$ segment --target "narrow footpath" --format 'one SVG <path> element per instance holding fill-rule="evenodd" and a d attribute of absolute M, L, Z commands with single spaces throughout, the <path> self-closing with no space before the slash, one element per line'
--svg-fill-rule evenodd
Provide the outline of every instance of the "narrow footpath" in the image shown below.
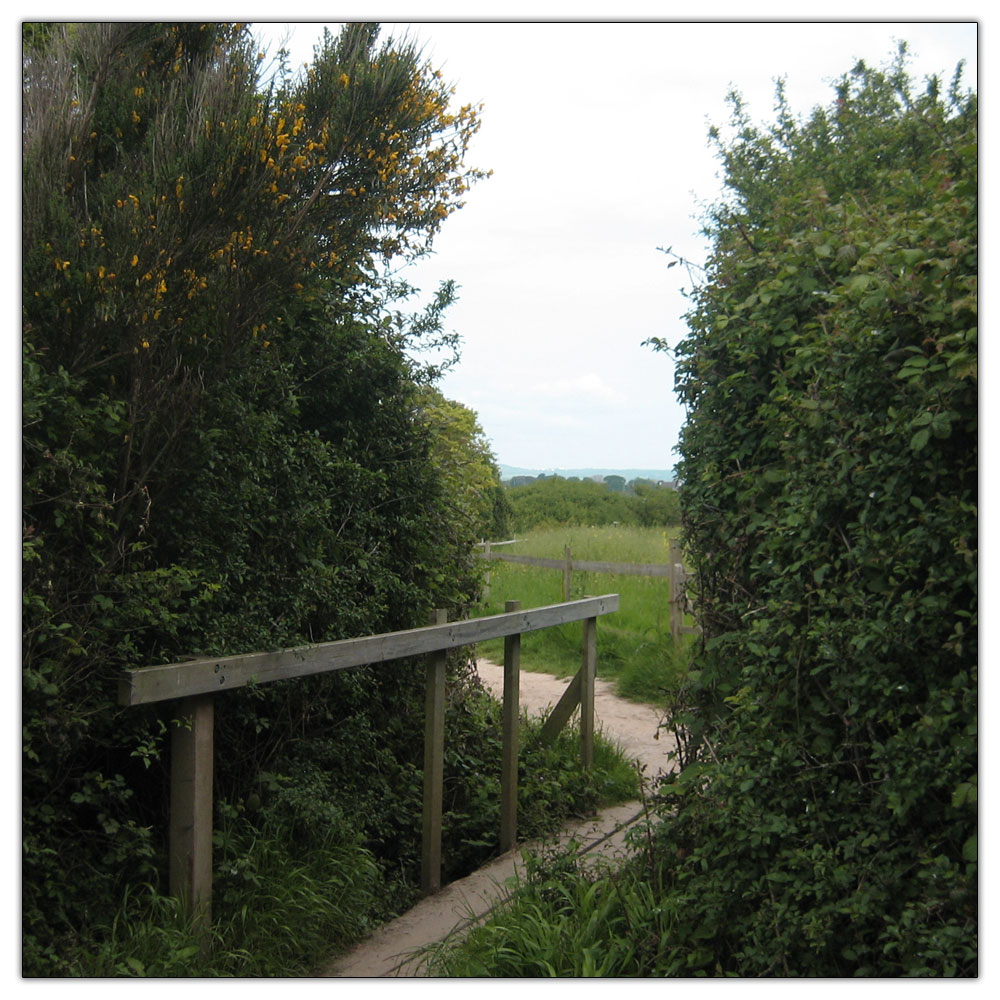
<path fill-rule="evenodd" d="M 320 974 L 327 978 L 422 977 L 422 950 L 453 935 L 458 936 L 486 918 L 493 908 L 509 896 L 508 880 L 523 874 L 522 848 L 529 845 L 519 845 L 480 870 L 450 884 L 419 902 L 415 907 L 380 928 Z M 611 682 L 595 680 L 595 726 L 638 762 L 645 781 L 650 783 L 671 764 L 666 758 L 674 743 L 667 732 L 659 730 L 660 713 L 651 706 L 630 702 L 615 696 Z M 626 831 L 645 815 L 641 801 L 616 806 L 585 822 L 573 821 L 559 836 L 539 845 L 552 850 L 574 841 L 583 858 L 610 859 L 623 856 Z M 532 715 L 545 713 L 557 703 L 569 679 L 521 670 L 519 689 L 521 709 Z M 483 682 L 498 697 L 502 697 L 503 667 L 481 659 L 476 665 Z"/>

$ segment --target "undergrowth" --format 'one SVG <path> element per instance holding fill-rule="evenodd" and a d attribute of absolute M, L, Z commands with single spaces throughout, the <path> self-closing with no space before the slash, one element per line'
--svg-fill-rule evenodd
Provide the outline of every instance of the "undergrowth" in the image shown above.
<path fill-rule="evenodd" d="M 210 948 L 201 949 L 196 931 L 175 900 L 152 882 L 129 886 L 110 922 L 90 928 L 61 953 L 43 956 L 50 968 L 57 963 L 61 975 L 85 977 L 284 977 L 312 975 L 379 924 L 406 910 L 419 899 L 419 811 L 409 816 L 410 844 L 392 861 L 379 856 L 352 820 L 360 804 L 317 799 L 305 809 L 298 786 L 270 773 L 263 803 L 217 803 Z M 499 802 L 501 746 L 501 705 L 485 691 L 461 685 L 452 692 L 446 735 L 442 878 L 446 883 L 471 872 L 499 854 Z M 551 746 L 543 746 L 538 737 L 542 721 L 524 716 L 521 723 L 518 818 L 518 837 L 522 842 L 552 834 L 569 818 L 591 815 L 602 807 L 638 796 L 638 780 L 633 765 L 600 733 L 596 734 L 593 767 L 581 767 L 579 725 L 566 726 Z M 406 768 L 413 787 L 397 791 L 400 801 L 420 801 L 421 772 Z M 24 975 L 33 976 L 32 949 L 26 946 Z M 306 785 L 320 794 L 320 777 L 306 775 Z"/>

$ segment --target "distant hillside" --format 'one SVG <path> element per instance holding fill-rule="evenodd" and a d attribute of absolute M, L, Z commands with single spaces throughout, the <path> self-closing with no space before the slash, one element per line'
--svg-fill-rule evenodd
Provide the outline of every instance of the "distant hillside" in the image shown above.
<path fill-rule="evenodd" d="M 531 469 L 511 466 L 499 463 L 502 480 L 508 480 L 514 476 L 558 475 L 564 478 L 577 477 L 582 479 L 597 476 L 619 475 L 628 481 L 639 478 L 657 481 L 673 481 L 676 477 L 673 469 L 618 469 L 596 468 L 569 469 L 555 468 Z"/>

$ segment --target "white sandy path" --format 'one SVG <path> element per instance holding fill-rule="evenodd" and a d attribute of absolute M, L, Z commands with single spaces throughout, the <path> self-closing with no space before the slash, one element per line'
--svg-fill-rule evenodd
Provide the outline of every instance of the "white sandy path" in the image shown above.
<path fill-rule="evenodd" d="M 674 746 L 673 738 L 667 730 L 659 730 L 662 713 L 653 707 L 625 700 L 614 694 L 614 684 L 597 677 L 595 681 L 595 725 L 622 748 L 628 757 L 637 759 L 644 766 L 646 779 L 654 779 L 662 771 L 671 767 L 666 755 Z M 569 678 L 557 678 L 551 675 L 522 670 L 519 679 L 519 701 L 521 708 L 531 715 L 543 714 L 557 703 L 569 682 Z M 477 663 L 478 672 L 484 683 L 498 699 L 503 697 L 503 667 L 481 658 Z"/>

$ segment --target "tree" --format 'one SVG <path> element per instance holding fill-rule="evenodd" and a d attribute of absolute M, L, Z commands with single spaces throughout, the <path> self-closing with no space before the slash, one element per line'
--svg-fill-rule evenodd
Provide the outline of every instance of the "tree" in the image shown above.
<path fill-rule="evenodd" d="M 378 43 L 378 26 L 357 23 L 324 38 L 307 73 L 262 84 L 260 56 L 248 29 L 235 24 L 67 24 L 27 33 L 23 64 L 23 768 L 25 970 L 65 972 L 91 935 L 107 933 L 126 884 L 154 880 L 162 855 L 165 720 L 155 712 L 116 709 L 116 681 L 122 669 L 191 657 L 288 646 L 423 624 L 430 607 L 459 605 L 474 595 L 459 569 L 470 561 L 464 536 L 441 538 L 437 528 L 451 509 L 447 485 L 431 459 L 433 431 L 416 417 L 419 398 L 436 371 L 412 361 L 414 347 L 441 341 L 439 319 L 453 292 L 446 284 L 423 313 L 407 317 L 407 287 L 384 276 L 383 267 L 423 253 L 479 172 L 462 166 L 478 110 L 450 108 L 450 89 L 410 44 Z M 275 788 L 270 814 L 296 830 L 288 840 L 304 851 L 337 828 L 331 802 L 355 801 L 367 844 L 389 856 L 413 820 L 409 758 L 421 695 L 414 671 L 402 668 L 235 693 L 217 727 L 217 797 L 229 816 L 266 775 Z"/>
<path fill-rule="evenodd" d="M 763 975 L 974 975 L 976 970 L 977 602 L 977 101 L 961 89 L 960 70 L 946 91 L 935 78 L 915 94 L 901 52 L 884 72 L 859 64 L 837 83 L 834 103 L 796 122 L 779 87 L 775 125 L 756 127 L 735 94 L 730 137 L 714 132 L 729 195 L 706 219 L 713 246 L 705 281 L 693 294 L 689 336 L 678 348 L 677 391 L 690 411 L 681 440 L 684 526 L 703 638 L 685 698 L 673 715 L 685 767 L 663 790 L 674 815 L 661 823 L 663 894 L 677 922 L 664 967 L 676 973 Z"/>
<path fill-rule="evenodd" d="M 457 544 L 468 544 L 485 539 L 499 539 L 508 533 L 510 525 L 510 505 L 500 480 L 500 472 L 493 452 L 474 411 L 455 401 L 446 399 L 438 390 L 428 386 L 421 395 L 421 412 L 432 433 L 432 459 L 444 478 L 451 517 L 445 530 L 453 533 Z"/>
<path fill-rule="evenodd" d="M 636 516 L 639 524 L 644 526 L 663 525 L 674 525 L 680 523 L 680 497 L 677 491 L 667 486 L 660 486 L 647 482 L 636 482 L 634 487 Z"/>

